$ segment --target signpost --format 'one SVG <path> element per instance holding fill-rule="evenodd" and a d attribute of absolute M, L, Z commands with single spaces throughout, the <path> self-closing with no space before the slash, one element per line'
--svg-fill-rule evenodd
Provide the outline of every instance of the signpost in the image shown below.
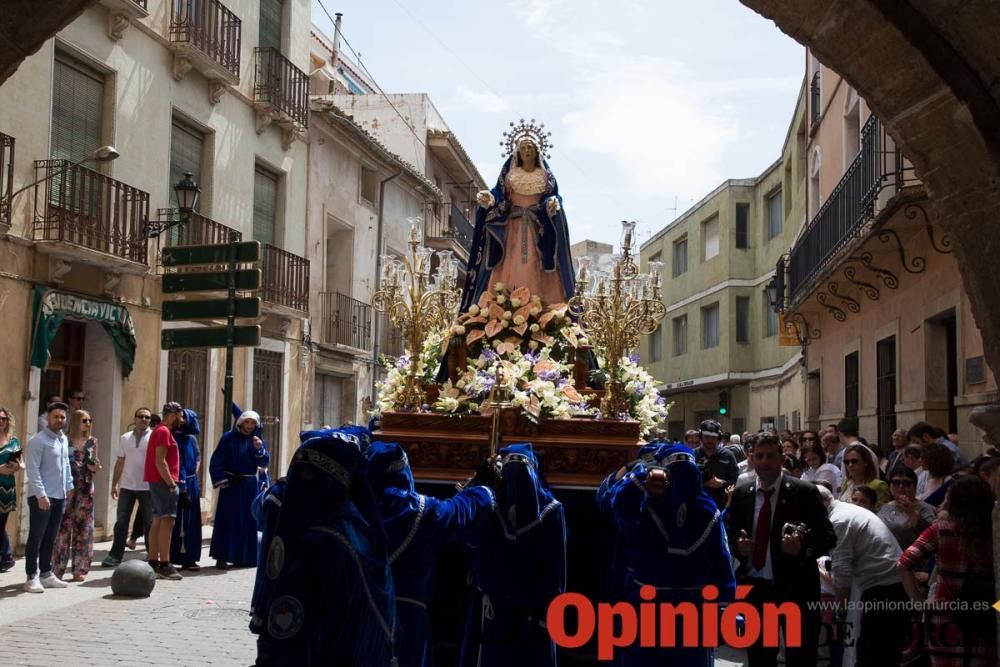
<path fill-rule="evenodd" d="M 240 242 L 239 232 L 229 231 L 229 243 L 211 245 L 166 247 L 162 252 L 163 267 L 185 267 L 204 264 L 207 270 L 163 274 L 162 291 L 166 293 L 177 293 L 226 290 L 228 297 L 163 302 L 162 321 L 208 320 L 226 318 L 226 326 L 163 330 L 161 337 L 161 348 L 165 350 L 198 347 L 226 347 L 226 371 L 224 388 L 223 433 L 229 429 L 231 422 L 231 407 L 233 399 L 233 353 L 236 346 L 256 347 L 260 344 L 261 330 L 259 325 L 237 326 L 235 320 L 239 318 L 259 318 L 261 310 L 260 297 L 237 297 L 237 290 L 255 290 L 260 288 L 262 275 L 259 268 L 240 268 L 241 264 L 257 263 L 260 258 L 260 242 Z"/>

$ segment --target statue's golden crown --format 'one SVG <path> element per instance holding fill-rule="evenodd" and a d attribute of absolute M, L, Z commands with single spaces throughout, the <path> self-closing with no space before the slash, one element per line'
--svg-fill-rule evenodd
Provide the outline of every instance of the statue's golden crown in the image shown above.
<path fill-rule="evenodd" d="M 527 123 L 522 117 L 517 123 L 510 122 L 510 129 L 503 133 L 504 139 L 499 142 L 500 146 L 504 147 L 505 151 L 501 156 L 505 158 L 514 153 L 522 140 L 529 139 L 534 143 L 540 156 L 544 159 L 548 159 L 553 145 L 550 140 L 551 132 L 544 131 L 544 123 L 536 124 L 534 117 Z"/>

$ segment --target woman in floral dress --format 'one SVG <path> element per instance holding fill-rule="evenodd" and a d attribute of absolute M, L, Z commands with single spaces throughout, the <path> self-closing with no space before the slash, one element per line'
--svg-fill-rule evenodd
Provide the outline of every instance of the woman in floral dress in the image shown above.
<path fill-rule="evenodd" d="M 5 408 L 0 407 L 0 572 L 5 572 L 13 567 L 14 559 L 10 541 L 6 532 L 6 524 L 8 516 L 16 510 L 16 487 L 15 474 L 25 467 L 21 457 L 21 448 L 18 438 L 13 435 L 14 427 L 14 421 L 9 411 Z"/>
<path fill-rule="evenodd" d="M 69 427 L 70 463 L 73 479 L 73 488 L 67 496 L 65 509 L 53 556 L 53 572 L 61 580 L 70 561 L 74 581 L 83 582 L 89 571 L 93 549 L 94 509 L 94 490 L 93 477 L 101 468 L 97 453 L 97 440 L 91 436 L 92 428 L 92 419 L 89 413 L 83 410 L 78 410 L 73 413 Z"/>

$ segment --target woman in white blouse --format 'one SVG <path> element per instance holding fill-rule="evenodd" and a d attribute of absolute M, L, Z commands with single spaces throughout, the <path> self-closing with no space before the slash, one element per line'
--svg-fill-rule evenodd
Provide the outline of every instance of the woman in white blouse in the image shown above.
<path fill-rule="evenodd" d="M 819 444 L 814 442 L 807 442 L 802 446 L 800 454 L 807 466 L 801 476 L 804 480 L 812 482 L 819 480 L 825 480 L 832 486 L 834 493 L 838 493 L 841 483 L 841 471 L 834 465 L 827 462 L 827 454 Z"/>

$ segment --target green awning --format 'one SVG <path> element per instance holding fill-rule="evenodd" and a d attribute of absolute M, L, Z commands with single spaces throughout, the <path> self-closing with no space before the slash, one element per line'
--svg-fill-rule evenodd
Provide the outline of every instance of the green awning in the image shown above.
<path fill-rule="evenodd" d="M 50 359 L 48 350 L 63 320 L 68 319 L 75 321 L 100 323 L 111 338 L 116 354 L 122 363 L 125 377 L 129 375 L 133 368 L 137 344 L 134 327 L 129 311 L 124 305 L 52 289 L 39 285 L 34 287 L 33 304 L 33 322 L 31 366 L 45 369 Z"/>

